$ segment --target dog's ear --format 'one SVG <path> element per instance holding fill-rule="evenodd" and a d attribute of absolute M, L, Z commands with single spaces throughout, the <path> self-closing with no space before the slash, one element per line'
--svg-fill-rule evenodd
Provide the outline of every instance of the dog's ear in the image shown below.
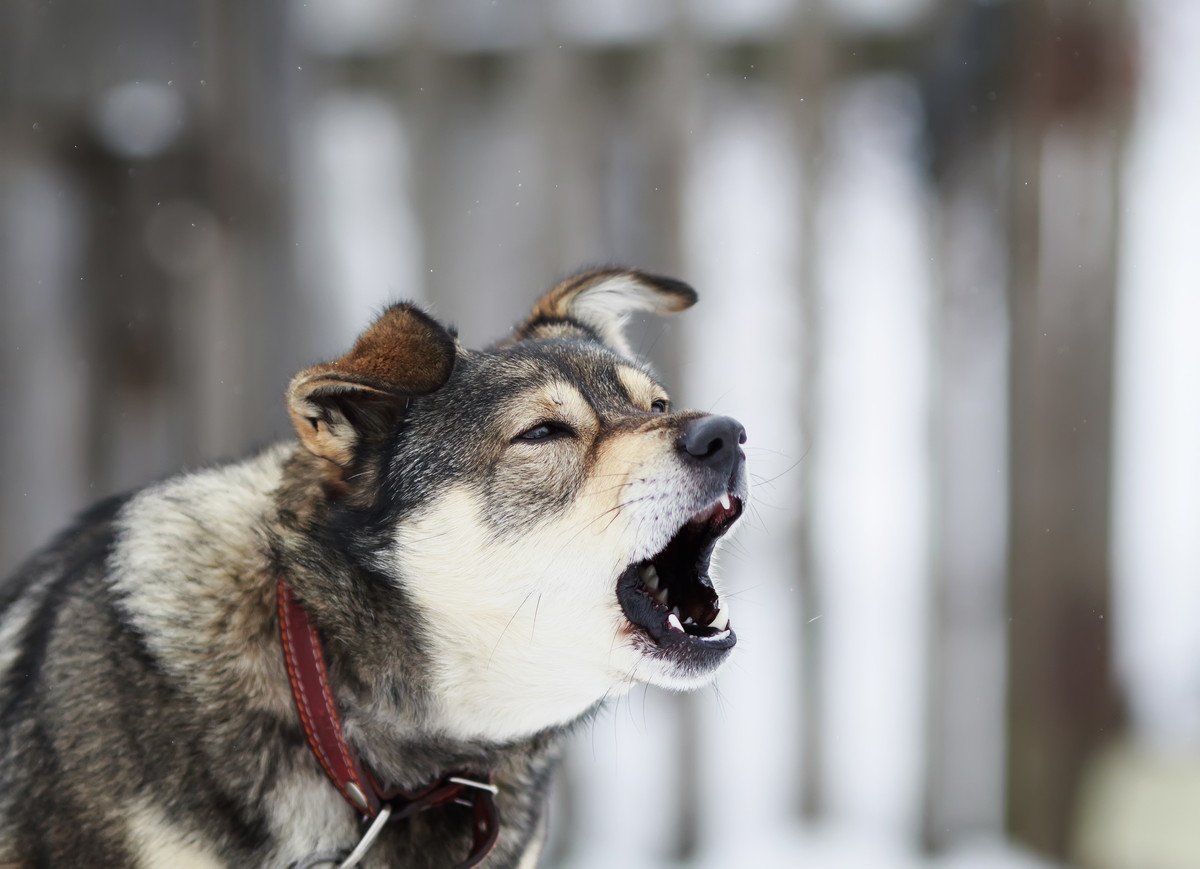
<path fill-rule="evenodd" d="M 287 393 L 289 412 L 302 444 L 312 453 L 345 469 L 352 463 L 358 447 L 373 438 L 385 436 L 394 429 L 410 397 L 431 394 L 449 379 L 456 359 L 456 342 L 446 329 L 412 304 L 403 303 L 390 306 L 357 340 L 350 352 L 335 361 L 311 367 L 294 376 Z"/>
<path fill-rule="evenodd" d="M 510 344 L 530 338 L 557 337 L 580 331 L 589 333 L 624 355 L 632 355 L 624 336 L 624 328 L 629 317 L 635 310 L 662 314 L 679 312 L 692 306 L 698 298 L 694 289 L 678 280 L 627 268 L 605 268 L 582 273 L 564 280 L 538 301 L 529 317 L 517 326 Z"/>

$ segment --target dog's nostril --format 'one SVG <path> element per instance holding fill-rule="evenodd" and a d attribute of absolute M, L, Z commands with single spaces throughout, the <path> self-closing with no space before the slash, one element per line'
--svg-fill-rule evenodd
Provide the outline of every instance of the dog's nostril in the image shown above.
<path fill-rule="evenodd" d="M 709 416 L 689 421 L 684 427 L 680 439 L 680 447 L 689 455 L 706 464 L 716 464 L 735 457 L 738 452 L 736 444 L 745 443 L 745 431 L 739 422 L 729 417 L 721 417 Z"/>

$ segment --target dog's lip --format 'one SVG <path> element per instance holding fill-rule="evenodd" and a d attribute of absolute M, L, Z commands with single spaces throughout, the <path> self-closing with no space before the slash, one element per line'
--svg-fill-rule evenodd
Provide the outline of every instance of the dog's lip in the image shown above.
<path fill-rule="evenodd" d="M 743 507 L 742 498 L 726 491 L 683 523 L 662 551 L 648 559 L 631 564 L 622 574 L 617 583 L 617 598 L 628 621 L 663 651 L 712 653 L 718 659 L 736 644 L 737 638 L 728 615 L 707 574 L 710 557 L 717 542 L 740 517 Z"/>
<path fill-rule="evenodd" d="M 684 525 L 707 522 L 715 529 L 714 541 L 724 535 L 740 516 L 743 509 L 743 501 L 741 497 L 730 492 L 725 492 L 707 507 L 688 519 Z"/>

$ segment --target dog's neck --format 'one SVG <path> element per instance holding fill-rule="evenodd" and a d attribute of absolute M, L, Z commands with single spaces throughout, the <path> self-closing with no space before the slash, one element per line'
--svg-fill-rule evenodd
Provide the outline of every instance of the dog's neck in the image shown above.
<path fill-rule="evenodd" d="M 347 739 L 375 775 L 389 786 L 413 790 L 455 769 L 495 770 L 499 776 L 526 776 L 529 757 L 557 757 L 566 729 L 554 728 L 520 739 L 498 742 L 451 737 L 444 724 L 444 700 L 435 699 L 430 680 L 435 667 L 427 652 L 423 628 L 400 584 L 372 569 L 350 541 L 339 539 L 340 507 L 330 500 L 325 471 L 302 451 L 292 456 L 276 499 L 280 508 L 270 536 L 275 567 L 291 586 L 320 630 L 331 681 Z"/>
<path fill-rule="evenodd" d="M 501 782 L 522 782 L 531 775 L 533 767 L 556 763 L 567 732 L 561 727 L 505 743 L 449 737 L 441 723 L 440 707 L 425 686 L 431 665 L 422 648 L 421 638 L 404 619 L 395 591 L 380 585 L 384 579 L 360 570 L 341 577 L 363 591 L 354 595 L 342 595 L 333 606 L 325 606 L 315 617 L 322 627 L 324 657 L 347 741 L 384 787 L 416 790 L 456 770 L 475 770 L 494 774 Z M 312 593 L 334 579 L 330 575 L 312 576 L 303 566 L 283 571 L 288 581 Z"/>

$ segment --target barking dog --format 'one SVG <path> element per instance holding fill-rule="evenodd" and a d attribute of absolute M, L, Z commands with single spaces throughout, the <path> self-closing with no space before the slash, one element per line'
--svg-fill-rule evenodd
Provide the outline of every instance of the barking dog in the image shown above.
<path fill-rule="evenodd" d="M 0 866 L 337 866 L 361 842 L 365 866 L 453 866 L 487 857 L 487 866 L 533 866 L 544 838 L 544 802 L 565 736 L 604 701 L 640 682 L 686 690 L 709 683 L 737 641 L 709 567 L 715 546 L 741 514 L 747 496 L 742 427 L 734 419 L 672 409 L 667 393 L 624 343 L 623 325 L 631 311 L 678 312 L 697 299 L 686 284 L 634 271 L 609 269 L 577 275 L 547 293 L 509 338 L 481 352 L 462 348 L 452 333 L 410 304 L 389 307 L 342 358 L 298 373 L 286 401 L 298 438 L 248 460 L 182 476 L 97 506 L 0 588 Z"/>

